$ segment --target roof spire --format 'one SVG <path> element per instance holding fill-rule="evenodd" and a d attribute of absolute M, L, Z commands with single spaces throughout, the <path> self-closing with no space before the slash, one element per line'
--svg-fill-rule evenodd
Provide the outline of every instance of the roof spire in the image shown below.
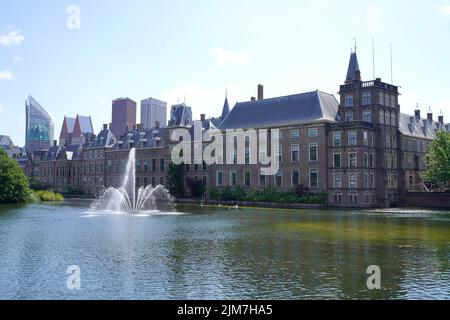
<path fill-rule="evenodd" d="M 350 83 L 354 81 L 361 81 L 360 71 L 356 52 L 356 42 L 355 45 L 355 52 L 352 52 L 350 58 L 347 74 L 345 82 L 346 84 Z"/>
<path fill-rule="evenodd" d="M 222 114 L 220 118 L 223 121 L 230 112 L 229 105 L 227 97 L 227 89 L 226 87 L 225 98 L 224 105 L 223 107 Z"/>

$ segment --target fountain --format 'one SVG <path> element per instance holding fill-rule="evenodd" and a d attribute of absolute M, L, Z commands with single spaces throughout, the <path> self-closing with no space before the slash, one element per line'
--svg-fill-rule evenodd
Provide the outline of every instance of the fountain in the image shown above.
<path fill-rule="evenodd" d="M 154 187 L 151 186 L 141 187 L 136 190 L 136 176 L 135 159 L 136 151 L 134 147 L 130 151 L 123 179 L 122 187 L 117 188 L 111 187 L 107 188 L 99 198 L 91 204 L 91 209 L 96 211 L 101 210 L 105 210 L 119 212 L 125 212 L 136 213 L 159 210 L 160 211 L 172 211 L 174 208 L 174 199 L 166 188 L 161 185 Z"/>

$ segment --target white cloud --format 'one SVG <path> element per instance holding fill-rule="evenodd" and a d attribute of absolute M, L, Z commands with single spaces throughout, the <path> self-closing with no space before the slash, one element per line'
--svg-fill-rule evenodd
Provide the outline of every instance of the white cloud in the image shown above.
<path fill-rule="evenodd" d="M 21 61 L 23 59 L 19 56 L 14 56 L 13 61 L 14 62 L 16 63 Z"/>
<path fill-rule="evenodd" d="M 379 5 L 373 4 L 375 5 L 370 5 L 367 9 L 367 24 L 369 31 L 374 32 L 380 29 L 382 25 L 382 7 Z"/>
<path fill-rule="evenodd" d="M 443 5 L 441 8 L 441 13 L 448 14 L 450 15 L 450 5 Z"/>
<path fill-rule="evenodd" d="M 14 79 L 14 74 L 10 71 L 0 71 L 0 80 L 10 80 Z"/>
<path fill-rule="evenodd" d="M 212 51 L 214 56 L 217 60 L 219 63 L 224 64 L 230 63 L 231 64 L 243 64 L 247 63 L 249 58 L 248 53 L 244 52 L 240 53 L 234 53 L 221 48 L 213 48 Z"/>
<path fill-rule="evenodd" d="M 0 35 L 0 45 L 2 45 L 8 47 L 14 45 L 20 45 L 25 39 L 25 37 L 20 33 L 22 32 L 18 29 L 13 29 L 13 27 L 10 27 L 5 33 L 1 34 Z"/>

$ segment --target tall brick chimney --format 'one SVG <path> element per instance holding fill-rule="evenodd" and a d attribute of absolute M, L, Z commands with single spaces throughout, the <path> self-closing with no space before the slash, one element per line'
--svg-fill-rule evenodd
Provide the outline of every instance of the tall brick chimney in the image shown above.
<path fill-rule="evenodd" d="M 263 85 L 259 84 L 258 87 L 258 100 L 263 100 L 264 98 L 264 89 Z"/>
<path fill-rule="evenodd" d="M 444 117 L 441 109 L 439 116 L 438 114 L 438 122 L 443 125 L 444 123 Z"/>
<path fill-rule="evenodd" d="M 416 106 L 415 113 L 415 117 L 416 119 L 420 119 L 420 109 L 418 103 Z"/>
<path fill-rule="evenodd" d="M 431 110 L 431 106 L 428 113 L 427 112 L 427 117 L 428 121 L 432 122 L 433 120 L 433 114 Z"/>
<path fill-rule="evenodd" d="M 107 124 L 103 124 L 103 130 L 107 130 L 108 129 L 108 125 Z"/>
<path fill-rule="evenodd" d="M 206 115 L 205 114 L 201 114 L 200 117 L 201 117 L 201 121 L 204 122 L 206 118 Z"/>

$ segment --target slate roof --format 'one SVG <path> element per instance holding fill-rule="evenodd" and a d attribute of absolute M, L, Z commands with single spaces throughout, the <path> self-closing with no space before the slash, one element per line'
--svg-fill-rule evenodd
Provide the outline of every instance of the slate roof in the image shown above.
<path fill-rule="evenodd" d="M 71 160 L 79 159 L 82 149 L 83 146 L 80 144 L 74 144 L 66 146 L 61 150 L 62 153 L 66 153 L 65 154 L 66 159 Z"/>
<path fill-rule="evenodd" d="M 52 161 L 56 160 L 60 153 L 62 148 L 59 146 L 51 146 L 48 151 L 45 155 L 44 157 L 44 161 Z"/>
<path fill-rule="evenodd" d="M 352 52 L 351 54 L 346 78 L 345 83 L 356 80 L 355 77 L 355 73 L 356 71 L 360 71 L 358 61 L 356 52 Z"/>
<path fill-rule="evenodd" d="M 122 135 L 120 139 L 116 142 L 112 148 L 115 150 L 124 150 L 129 149 L 132 147 L 139 149 L 140 148 L 144 148 L 159 147 L 164 146 L 164 140 L 165 128 L 161 128 L 157 129 L 147 129 L 135 130 L 131 131 L 126 134 Z"/>
<path fill-rule="evenodd" d="M 230 112 L 230 110 L 228 100 L 226 96 L 223 108 L 221 117 L 219 118 L 223 121 Z"/>
<path fill-rule="evenodd" d="M 418 138 L 429 139 L 435 139 L 437 130 L 442 129 L 450 133 L 450 123 L 444 124 L 434 121 L 430 121 L 427 119 L 418 119 L 413 115 L 409 115 L 400 113 L 399 118 L 399 129 L 400 133 L 404 135 Z"/>
<path fill-rule="evenodd" d="M 103 129 L 96 137 L 93 141 L 90 146 L 92 148 L 99 148 L 112 147 L 117 141 L 117 140 L 111 130 L 107 129 Z"/>
<path fill-rule="evenodd" d="M 275 98 L 237 103 L 230 113 L 219 126 L 220 130 L 239 128 L 245 129 L 293 125 L 316 121 L 325 121 L 334 122 L 337 120 L 338 102 L 334 96 L 320 91 L 310 92 Z"/>
<path fill-rule="evenodd" d="M 181 126 L 190 125 L 192 122 L 192 111 L 191 107 L 187 106 L 183 103 L 184 104 L 175 105 L 171 107 L 171 117 L 169 121 L 169 126 Z"/>

